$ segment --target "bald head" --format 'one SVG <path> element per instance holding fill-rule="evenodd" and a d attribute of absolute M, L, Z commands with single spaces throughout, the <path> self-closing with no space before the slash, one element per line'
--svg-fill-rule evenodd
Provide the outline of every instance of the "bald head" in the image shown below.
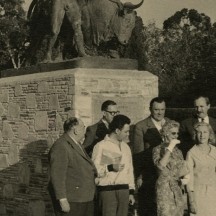
<path fill-rule="evenodd" d="M 67 133 L 68 133 L 68 135 L 72 137 L 78 142 L 79 142 L 84 138 L 85 132 L 85 128 L 84 124 L 82 120 L 75 117 L 71 117 L 65 121 L 64 124 L 64 132 Z"/>

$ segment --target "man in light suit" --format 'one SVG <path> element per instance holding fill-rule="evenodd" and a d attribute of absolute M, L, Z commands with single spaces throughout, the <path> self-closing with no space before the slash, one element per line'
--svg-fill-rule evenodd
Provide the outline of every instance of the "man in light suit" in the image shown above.
<path fill-rule="evenodd" d="M 105 137 L 109 132 L 109 125 L 113 119 L 113 117 L 119 113 L 116 102 L 115 102 L 111 100 L 108 100 L 102 103 L 101 109 L 103 116 L 101 120 L 95 124 L 92 125 L 88 127 L 87 128 L 83 145 L 87 153 L 91 156 L 93 149 L 96 144 L 97 143 L 104 139 Z"/>
<path fill-rule="evenodd" d="M 139 216 L 153 216 L 157 215 L 156 211 L 155 192 L 155 185 L 157 177 L 156 169 L 155 169 L 152 158 L 152 151 L 154 147 L 162 143 L 162 138 L 160 132 L 162 127 L 169 119 L 165 117 L 165 113 L 166 105 L 164 99 L 159 97 L 151 99 L 150 105 L 150 109 L 151 115 L 145 119 L 139 122 L 135 125 L 134 132 L 133 146 L 134 160 L 134 167 L 137 186 L 139 188 L 138 193 L 138 200 L 140 204 L 139 207 Z"/>
<path fill-rule="evenodd" d="M 181 146 L 180 144 L 179 147 L 182 151 L 184 157 L 186 157 L 187 152 L 192 148 L 194 144 L 195 144 L 193 139 L 194 133 L 194 124 L 196 124 L 198 122 L 204 122 L 210 124 L 215 134 L 216 132 L 216 119 L 212 118 L 213 117 L 208 116 L 208 111 L 210 108 L 210 102 L 208 97 L 203 96 L 199 96 L 194 99 L 194 106 L 195 114 L 193 117 L 186 119 L 181 122 L 180 131 Z M 211 144 L 215 145 L 214 143 Z"/>
<path fill-rule="evenodd" d="M 64 126 L 64 133 L 53 145 L 50 151 L 50 170 L 51 184 L 53 188 L 54 192 L 54 206 L 55 212 L 57 216 L 94 216 L 94 205 L 93 201 L 95 193 L 95 185 L 96 169 L 92 161 L 86 153 L 81 144 L 84 137 L 85 131 L 85 127 L 82 121 L 74 117 L 72 117 L 65 121 Z"/>

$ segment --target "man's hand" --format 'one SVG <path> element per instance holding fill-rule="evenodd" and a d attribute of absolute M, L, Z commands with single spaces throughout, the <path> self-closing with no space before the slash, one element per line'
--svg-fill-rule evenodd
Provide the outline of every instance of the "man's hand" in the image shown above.
<path fill-rule="evenodd" d="M 142 186 L 143 181 L 142 178 L 138 178 L 136 182 L 136 185 L 138 189 Z"/>
<path fill-rule="evenodd" d="M 61 208 L 63 212 L 69 212 L 70 210 L 70 204 L 69 204 L 67 199 L 65 198 L 59 200 Z"/>
<path fill-rule="evenodd" d="M 197 213 L 197 207 L 195 201 L 191 202 L 189 202 L 189 207 L 190 213 L 195 214 Z"/>
<path fill-rule="evenodd" d="M 182 179 L 180 179 L 182 185 L 187 185 L 190 180 L 190 174 L 185 175 Z"/>
<path fill-rule="evenodd" d="M 125 165 L 123 164 L 113 164 L 113 170 L 116 172 L 122 171 L 123 170 Z"/>
<path fill-rule="evenodd" d="M 196 214 L 197 212 L 197 207 L 194 195 L 194 192 L 192 191 L 188 191 L 189 205 L 189 209 L 190 213 Z"/>
<path fill-rule="evenodd" d="M 134 205 L 135 201 L 134 195 L 130 194 L 129 197 L 129 203 L 130 205 Z"/>

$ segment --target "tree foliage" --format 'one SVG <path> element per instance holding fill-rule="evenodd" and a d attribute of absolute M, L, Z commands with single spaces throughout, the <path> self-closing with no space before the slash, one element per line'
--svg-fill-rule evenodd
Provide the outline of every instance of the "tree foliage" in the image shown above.
<path fill-rule="evenodd" d="M 25 51 L 28 45 L 28 33 L 27 22 L 25 18 L 25 13 L 22 7 L 23 0 L 0 0 L 0 48 L 1 46 L 0 54 L 0 64 L 3 69 L 5 65 L 11 66 L 15 68 L 20 68 L 23 64 L 25 60 Z"/>
<path fill-rule="evenodd" d="M 192 98 L 197 94 L 204 94 L 209 96 L 213 96 L 216 89 L 215 85 L 216 79 L 215 71 L 216 65 L 216 55 L 215 51 L 216 45 L 216 24 L 212 25 L 209 17 L 203 13 L 199 13 L 195 10 L 182 9 L 181 11 L 177 11 L 173 16 L 164 21 L 164 26 L 162 30 L 156 27 L 155 23 L 151 23 L 143 28 L 142 34 L 144 35 L 145 50 L 143 50 L 142 55 L 146 57 L 146 69 L 159 77 L 159 94 L 167 99 L 169 105 L 174 107 L 178 105 L 183 107 L 191 105 Z M 215 103 L 216 101 L 211 100 Z"/>

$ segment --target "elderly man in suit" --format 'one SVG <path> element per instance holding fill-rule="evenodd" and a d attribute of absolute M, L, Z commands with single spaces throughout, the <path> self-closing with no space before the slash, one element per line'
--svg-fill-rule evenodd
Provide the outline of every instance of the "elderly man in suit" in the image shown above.
<path fill-rule="evenodd" d="M 83 140 L 85 132 L 85 128 L 83 123 L 81 120 L 74 117 L 72 117 L 65 121 L 64 126 L 64 133 L 53 145 L 50 151 L 50 171 L 51 183 L 54 191 L 55 199 L 54 205 L 55 211 L 57 216 L 94 216 L 94 203 L 93 201 L 95 193 L 95 179 L 97 171 L 92 161 L 86 153 L 81 145 L 81 141 Z"/>
<path fill-rule="evenodd" d="M 135 125 L 134 132 L 133 146 L 134 160 L 134 165 L 137 187 L 139 188 L 138 192 L 139 210 L 139 216 L 153 216 L 157 215 L 156 211 L 155 192 L 155 185 L 157 177 L 156 169 L 155 169 L 152 158 L 152 151 L 155 146 L 161 144 L 162 140 L 161 136 L 160 131 L 165 123 L 169 119 L 165 117 L 165 113 L 166 105 L 164 99 L 159 97 L 151 99 L 150 105 L 150 109 L 151 115 L 145 119 L 140 121 Z"/>
<path fill-rule="evenodd" d="M 195 114 L 193 117 L 186 119 L 181 122 L 180 131 L 181 145 L 179 145 L 179 147 L 182 151 L 184 157 L 186 157 L 187 152 L 192 148 L 194 144 L 195 144 L 193 139 L 194 133 L 194 125 L 198 122 L 204 122 L 210 124 L 215 134 L 216 132 L 216 119 L 212 118 L 213 117 L 208 116 L 208 111 L 210 108 L 210 102 L 208 97 L 203 96 L 199 96 L 194 99 L 194 106 Z M 214 145 L 215 145 L 215 143 L 211 143 Z"/>
<path fill-rule="evenodd" d="M 89 155 L 91 156 L 93 149 L 96 144 L 97 143 L 104 139 L 104 138 L 109 132 L 109 125 L 113 119 L 113 117 L 119 113 L 116 102 L 115 102 L 111 100 L 108 100 L 102 103 L 101 109 L 103 116 L 101 120 L 95 124 L 92 125 L 88 127 L 87 128 L 83 145 Z"/>

